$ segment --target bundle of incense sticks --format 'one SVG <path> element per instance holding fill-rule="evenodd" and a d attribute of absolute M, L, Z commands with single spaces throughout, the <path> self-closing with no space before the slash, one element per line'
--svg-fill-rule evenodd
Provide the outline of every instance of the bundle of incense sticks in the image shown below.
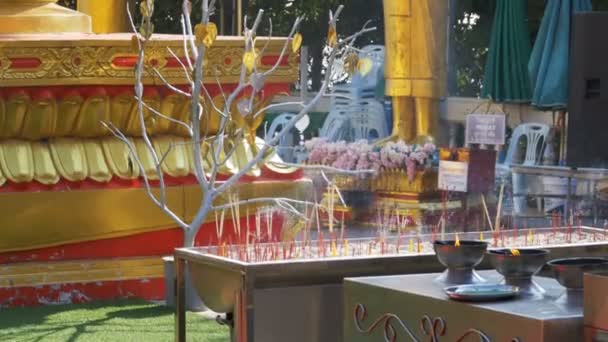
<path fill-rule="evenodd" d="M 225 211 L 226 210 L 222 209 L 221 214 L 218 220 L 218 216 L 217 211 L 214 212 L 215 216 L 216 231 L 216 235 L 218 239 L 218 244 L 222 241 L 224 237 L 223 234 L 224 225 Z"/>
<path fill-rule="evenodd" d="M 237 239 L 237 241 L 241 242 L 241 231 L 240 212 L 239 199 L 238 195 L 233 193 L 229 193 L 229 203 L 233 225 L 233 231 Z"/>

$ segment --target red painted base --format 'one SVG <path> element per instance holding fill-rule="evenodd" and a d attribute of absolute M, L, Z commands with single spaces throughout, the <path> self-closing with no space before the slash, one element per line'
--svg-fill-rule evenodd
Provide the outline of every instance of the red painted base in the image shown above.
<path fill-rule="evenodd" d="M 148 300 L 164 300 L 165 296 L 164 278 L 155 278 L 153 279 L 142 279 L 118 281 L 107 281 L 90 283 L 49 285 L 33 287 L 0 288 L 0 307 L 17 307 L 43 305 L 66 304 L 74 304 L 100 300 L 105 300 L 131 298 L 140 298 Z"/>
<path fill-rule="evenodd" d="M 16 252 L 0 253 L 0 264 L 40 261 L 52 261 L 133 257 L 156 256 L 171 255 L 174 248 L 183 246 L 183 235 L 180 228 L 169 228 L 164 230 L 133 235 L 125 237 L 91 241 L 40 249 Z M 224 243 L 228 245 L 245 241 L 247 222 L 247 218 L 241 218 L 240 224 L 243 231 L 240 238 L 235 235 L 233 222 L 227 220 L 224 225 L 223 239 L 218 244 L 215 222 L 204 224 L 197 235 L 196 246 L 220 245 Z M 280 240 L 280 229 L 282 222 L 282 218 L 275 214 L 272 225 L 273 229 L 271 240 L 276 241 Z M 251 230 L 255 230 L 255 217 L 251 216 L 249 220 L 249 226 Z M 262 224 L 264 232 L 266 227 L 265 220 Z M 267 236 L 263 236 L 263 240 L 269 240 Z"/>
<path fill-rule="evenodd" d="M 183 246 L 183 235 L 181 230 L 176 228 L 140 234 L 127 237 L 93 241 L 27 251 L 0 254 L 0 265 L 14 263 L 51 261 L 88 260 L 133 257 L 159 256 L 172 255 L 174 248 Z M 91 301 L 135 297 L 150 300 L 159 300 L 164 299 L 165 289 L 163 278 L 153 279 L 138 279 L 122 281 L 103 281 L 88 283 L 59 284 L 27 287 L 16 287 L 0 288 L 0 307 L 11 307 L 69 303 L 79 303 Z M 196 245 L 203 246 L 244 243 L 246 234 L 247 218 L 242 218 L 241 224 L 242 233 L 240 237 L 233 230 L 234 225 L 232 221 L 226 221 L 224 227 L 224 238 L 218 241 L 215 222 L 206 224 L 201 228 L 196 240 Z M 263 240 L 280 241 L 280 230 L 283 220 L 279 215 L 274 215 L 273 220 L 271 237 L 263 236 Z M 255 217 L 249 217 L 249 228 L 255 232 Z M 265 231 L 266 224 L 264 220 L 261 224 Z"/>

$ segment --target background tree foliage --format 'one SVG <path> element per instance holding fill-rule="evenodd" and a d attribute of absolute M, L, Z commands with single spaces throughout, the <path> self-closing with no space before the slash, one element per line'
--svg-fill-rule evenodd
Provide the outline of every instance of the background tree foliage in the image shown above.
<path fill-rule="evenodd" d="M 484 71 L 490 39 L 496 0 L 450 0 L 452 7 L 450 50 L 449 83 L 450 95 L 455 96 L 475 97 L 479 95 L 483 81 Z M 532 43 L 535 40 L 542 18 L 547 0 L 528 0 L 528 21 Z M 594 10 L 608 10 L 608 0 L 592 0 Z"/>
<path fill-rule="evenodd" d="M 367 20 L 371 20 L 373 25 L 379 27 L 376 32 L 360 38 L 358 46 L 370 44 L 384 44 L 383 7 L 383 0 L 244 0 L 245 12 L 252 18 L 259 8 L 266 10 L 266 14 L 272 19 L 273 35 L 287 35 L 296 16 L 304 15 L 306 20 L 301 29 L 304 40 L 304 46 L 308 46 L 310 61 L 309 72 L 313 89 L 318 89 L 323 75 L 323 49 L 327 32 L 328 13 L 330 9 L 334 9 L 340 4 L 346 4 L 345 10 L 338 25 L 338 31 L 344 34 L 358 30 Z M 450 32 L 449 87 L 451 96 L 478 96 L 483 82 L 483 71 L 489 44 L 495 5 L 495 0 L 433 0 L 437 1 L 451 1 L 452 11 L 450 21 L 451 28 Z M 181 0 L 156 0 L 154 17 L 155 29 L 157 33 L 181 33 L 181 26 L 179 20 L 181 13 Z M 534 41 L 543 13 L 546 0 L 528 0 L 528 12 L 531 41 Z M 225 5 L 226 32 L 231 32 L 232 1 L 217 0 Z M 593 0 L 594 10 L 608 10 L 608 0 Z M 193 21 L 200 20 L 200 0 L 193 0 Z M 59 3 L 74 8 L 77 0 L 60 0 Z M 219 9 L 213 21 L 219 24 Z M 261 33 L 268 33 L 268 22 L 264 29 Z"/>
<path fill-rule="evenodd" d="M 377 31 L 363 36 L 357 42 L 357 46 L 361 47 L 370 44 L 384 44 L 383 8 L 381 0 L 349 0 L 348 2 L 335 0 L 249 0 L 249 14 L 253 16 L 258 9 L 264 9 L 272 20 L 274 35 L 286 35 L 289 31 L 292 23 L 296 16 L 302 16 L 306 18 L 301 28 L 301 32 L 304 38 L 304 45 L 308 47 L 310 60 L 310 78 L 312 82 L 312 88 L 316 90 L 320 86 L 324 68 L 323 63 L 324 48 L 328 29 L 329 11 L 334 10 L 341 4 L 346 5 L 338 25 L 338 33 L 347 34 L 358 31 L 364 25 L 366 21 L 370 20 L 372 26 L 378 27 Z"/>

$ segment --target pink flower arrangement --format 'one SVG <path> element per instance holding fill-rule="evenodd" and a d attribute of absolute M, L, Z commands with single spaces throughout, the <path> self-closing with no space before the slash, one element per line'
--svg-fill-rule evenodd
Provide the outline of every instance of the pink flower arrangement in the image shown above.
<path fill-rule="evenodd" d="M 328 142 L 322 138 L 315 138 L 305 143 L 305 147 L 309 151 L 308 162 L 312 164 L 318 164 L 330 166 L 339 169 L 351 171 L 356 170 L 380 170 L 381 166 L 379 152 L 374 150 L 373 146 L 368 144 L 366 140 L 358 141 L 353 143 L 337 142 Z"/>
<path fill-rule="evenodd" d="M 388 142 L 380 151 L 381 163 L 383 168 L 388 169 L 405 169 L 409 179 L 412 182 L 416 174 L 417 169 L 424 167 L 436 151 L 436 146 L 432 144 L 428 143 L 423 146 L 415 145 L 407 145 L 402 141 L 397 142 Z"/>
<path fill-rule="evenodd" d="M 308 163 L 325 165 L 344 170 L 373 170 L 378 171 L 382 169 L 397 169 L 406 170 L 410 182 L 414 179 L 417 169 L 425 167 L 431 157 L 436 151 L 436 147 L 432 144 L 425 144 L 424 146 L 412 145 L 408 145 L 401 141 L 395 143 L 390 142 L 380 149 L 363 140 L 352 143 L 338 142 L 327 142 L 327 140 L 322 138 L 315 138 L 305 143 L 305 147 L 309 152 Z"/>

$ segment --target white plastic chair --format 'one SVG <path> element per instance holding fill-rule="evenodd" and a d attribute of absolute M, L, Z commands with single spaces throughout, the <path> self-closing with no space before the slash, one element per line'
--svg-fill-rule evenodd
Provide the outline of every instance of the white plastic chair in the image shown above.
<path fill-rule="evenodd" d="M 368 45 L 361 49 L 359 56 L 361 58 L 370 58 L 373 63 L 372 70 L 368 74 L 364 76 L 359 73 L 355 73 L 353 76 L 352 83 L 353 86 L 360 89 L 365 88 L 372 90 L 372 95 L 375 95 L 375 89 L 382 79 L 384 73 L 385 47 L 381 45 Z"/>
<path fill-rule="evenodd" d="M 350 118 L 351 138 L 355 141 L 363 139 L 367 140 L 371 142 L 387 137 L 389 133 L 386 120 L 385 121 L 384 109 L 381 103 L 375 100 L 363 100 L 350 108 Z"/>
<path fill-rule="evenodd" d="M 525 139 L 526 148 L 521 165 L 531 166 L 540 164 L 550 129 L 548 125 L 540 123 L 527 123 L 517 126 L 513 132 L 505 160 L 502 164 L 497 165 L 497 169 L 498 177 L 506 180 L 510 173 L 510 168 L 514 163 L 520 140 Z M 542 186 L 542 182 L 531 182 L 527 181 L 529 176 L 524 176 L 514 173 L 511 176 L 513 191 L 514 194 L 524 194 L 527 188 L 531 192 L 539 193 L 543 191 Z M 513 198 L 514 210 L 520 213 L 524 211 L 526 207 L 526 197 L 519 196 Z M 537 199 L 537 204 L 539 211 L 543 205 L 541 199 Z"/>
<path fill-rule="evenodd" d="M 347 110 L 340 111 L 333 111 L 329 113 L 324 123 L 319 132 L 319 137 L 325 138 L 329 141 L 334 142 L 345 140 L 348 138 L 349 130 L 349 118 Z"/>
<path fill-rule="evenodd" d="M 331 93 L 330 111 L 324 124 L 320 131 L 320 136 L 332 141 L 365 139 L 374 140 L 387 136 L 388 132 L 386 119 L 383 105 L 376 100 L 376 88 L 383 77 L 385 50 L 384 46 L 378 45 L 369 45 L 360 50 L 360 58 L 370 58 L 373 63 L 372 70 L 365 76 L 355 72 L 350 83 L 334 86 Z"/>
<path fill-rule="evenodd" d="M 357 98 L 357 90 L 349 84 L 334 86 L 331 93 L 330 106 L 330 110 L 319 132 L 319 137 L 325 138 L 329 141 L 334 142 L 343 140 L 347 140 L 349 132 L 348 129 L 349 114 L 351 105 Z"/>
<path fill-rule="evenodd" d="M 284 162 L 294 162 L 294 153 L 293 149 L 297 143 L 296 134 L 289 132 L 281 138 L 278 145 L 276 149 L 278 154 Z M 273 139 L 278 132 L 279 132 L 293 119 L 295 115 L 290 113 L 283 113 L 276 117 L 272 122 L 269 129 L 266 133 L 266 141 Z"/>
<path fill-rule="evenodd" d="M 550 128 L 548 125 L 539 123 L 528 123 L 517 126 L 513 133 L 510 145 L 506 155 L 504 164 L 510 166 L 513 162 L 517 148 L 520 139 L 525 138 L 526 140 L 526 151 L 522 165 L 536 165 L 540 164 L 540 160 L 542 157 L 546 142 L 549 135 Z"/>

